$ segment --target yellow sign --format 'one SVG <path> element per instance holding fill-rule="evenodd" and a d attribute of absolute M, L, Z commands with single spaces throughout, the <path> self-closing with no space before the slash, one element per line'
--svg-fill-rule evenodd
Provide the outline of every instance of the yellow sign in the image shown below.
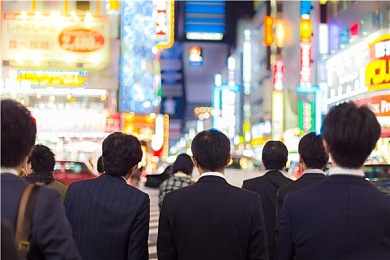
<path fill-rule="evenodd" d="M 265 144 L 265 139 L 262 135 L 261 137 L 252 138 L 251 141 L 251 145 L 252 147 L 256 147 L 261 146 Z"/>
<path fill-rule="evenodd" d="M 381 36 L 369 44 L 370 48 L 370 58 L 371 62 L 366 66 L 366 84 L 368 88 L 368 91 L 388 90 L 390 87 L 390 34 L 386 34 Z"/>
<path fill-rule="evenodd" d="M 85 86 L 87 71 L 68 71 L 46 70 L 18 70 L 18 74 L 16 80 L 20 82 L 24 81 L 28 81 L 32 86 L 50 86 L 59 87 L 57 86 L 66 87 L 81 87 Z"/>

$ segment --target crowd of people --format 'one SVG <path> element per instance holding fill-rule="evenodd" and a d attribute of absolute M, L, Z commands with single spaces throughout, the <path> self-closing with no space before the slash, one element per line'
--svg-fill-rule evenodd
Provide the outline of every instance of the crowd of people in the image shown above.
<path fill-rule="evenodd" d="M 296 182 L 286 178 L 283 172 L 289 155 L 286 147 L 281 141 L 270 141 L 265 144 L 262 153 L 262 161 L 267 171 L 261 176 L 244 181 L 241 188 L 230 185 L 224 176 L 224 170 L 231 160 L 231 143 L 226 135 L 215 129 L 206 130 L 197 134 L 191 144 L 192 156 L 180 154 L 172 166 L 172 176 L 159 186 L 159 205 L 160 211 L 157 244 L 158 260 L 186 259 L 390 259 L 390 197 L 380 192 L 364 178 L 363 165 L 379 139 L 381 128 L 373 112 L 366 106 L 359 107 L 350 102 L 340 104 L 330 109 L 323 122 L 321 136 L 309 132 L 300 140 L 298 148 L 300 166 L 304 173 Z M 137 137 L 119 132 L 112 133 L 103 141 L 101 158 L 97 168 L 102 174 L 96 178 L 72 183 L 69 187 L 53 178 L 53 172 L 55 160 L 53 152 L 46 146 L 36 144 L 36 123 L 28 109 L 18 102 L 10 99 L 3 99 L 1 106 L 1 259 L 148 259 L 148 243 L 150 208 L 150 199 L 148 195 L 128 182 L 137 170 L 142 157 L 141 145 Z M 332 166 L 327 177 L 322 170 L 331 156 Z M 195 166 L 201 177 L 195 182 L 191 181 L 191 173 Z M 22 178 L 19 174 L 23 171 L 27 174 Z M 25 196 L 27 189 L 31 195 Z"/>

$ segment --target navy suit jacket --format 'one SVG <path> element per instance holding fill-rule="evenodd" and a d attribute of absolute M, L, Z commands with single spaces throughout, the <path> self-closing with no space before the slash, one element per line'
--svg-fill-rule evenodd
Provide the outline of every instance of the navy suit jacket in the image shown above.
<path fill-rule="evenodd" d="M 298 259 L 390 259 L 390 197 L 383 194 L 362 177 L 345 175 L 331 175 L 320 183 L 301 190 L 287 194 L 282 210 L 279 223 L 279 247 L 280 259 L 294 259 L 295 254 Z"/>
<path fill-rule="evenodd" d="M 279 217 L 285 197 L 288 193 L 292 192 L 297 191 L 315 184 L 319 183 L 325 179 L 325 175 L 321 173 L 310 173 L 309 169 L 308 172 L 304 173 L 300 178 L 280 188 L 279 189 L 277 193 L 277 201 L 276 214 L 277 218 Z"/>
<path fill-rule="evenodd" d="M 171 260 L 180 259 L 189 260 L 196 259 L 209 260 L 248 259 L 268 259 L 268 253 L 264 223 L 259 195 L 228 184 L 225 179 L 217 176 L 203 176 L 195 184 L 167 193 L 164 198 L 160 215 L 157 246 L 158 260 Z"/>
<path fill-rule="evenodd" d="M 278 254 L 277 243 L 275 240 L 276 211 L 276 198 L 277 192 L 279 188 L 288 184 L 292 182 L 292 180 L 284 176 L 280 171 L 276 170 L 269 170 L 262 176 L 254 178 L 248 180 L 244 180 L 242 188 L 258 193 L 260 195 L 266 228 L 268 244 L 270 255 L 270 260 L 278 259 Z"/>
<path fill-rule="evenodd" d="M 103 174 L 96 178 L 75 182 L 70 185 L 64 202 L 67 215 L 74 231 L 74 238 L 79 252 L 83 259 L 148 259 L 148 240 L 149 226 L 150 204 L 149 196 L 145 193 L 132 186 L 128 185 L 123 178 Z"/>
<path fill-rule="evenodd" d="M 33 217 L 31 231 L 29 236 L 30 246 L 30 253 L 39 259 L 80 259 L 76 246 L 72 237 L 72 229 L 65 214 L 65 210 L 58 191 L 45 187 L 41 187 L 38 196 Z M 29 184 L 19 177 L 11 173 L 1 173 L 1 218 L 7 221 L 15 234 L 19 204 L 24 190 Z"/>

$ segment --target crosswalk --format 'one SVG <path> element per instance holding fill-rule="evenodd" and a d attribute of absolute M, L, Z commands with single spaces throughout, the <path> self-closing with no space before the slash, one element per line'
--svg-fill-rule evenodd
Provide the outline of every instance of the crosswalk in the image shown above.
<path fill-rule="evenodd" d="M 158 197 L 158 189 L 145 187 L 141 185 L 140 185 L 139 189 L 149 194 L 150 200 L 150 214 L 149 235 L 148 245 L 149 249 L 149 260 L 157 260 L 157 251 L 156 246 L 157 242 L 158 224 L 159 218 Z"/>

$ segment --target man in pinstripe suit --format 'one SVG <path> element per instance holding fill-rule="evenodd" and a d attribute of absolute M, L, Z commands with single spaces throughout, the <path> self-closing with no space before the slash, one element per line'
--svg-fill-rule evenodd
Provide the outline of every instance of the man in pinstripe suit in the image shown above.
<path fill-rule="evenodd" d="M 367 106 L 357 107 L 353 102 L 343 103 L 331 108 L 324 121 L 322 128 L 322 137 L 325 150 L 330 153 L 332 160 L 332 167 L 327 178 L 320 183 L 301 190 L 287 194 L 279 221 L 279 247 L 280 259 L 343 259 L 390 259 L 390 197 L 383 194 L 365 180 L 362 168 L 366 159 L 374 148 L 381 133 L 381 128 L 373 112 Z"/>
<path fill-rule="evenodd" d="M 149 195 L 128 184 L 127 180 L 137 168 L 142 156 L 141 144 L 136 137 L 117 132 L 111 134 L 103 141 L 102 150 L 104 173 L 97 178 L 75 182 L 70 185 L 64 202 L 67 215 L 73 229 L 73 236 L 82 259 L 148 259 L 148 241 L 150 206 Z"/>

